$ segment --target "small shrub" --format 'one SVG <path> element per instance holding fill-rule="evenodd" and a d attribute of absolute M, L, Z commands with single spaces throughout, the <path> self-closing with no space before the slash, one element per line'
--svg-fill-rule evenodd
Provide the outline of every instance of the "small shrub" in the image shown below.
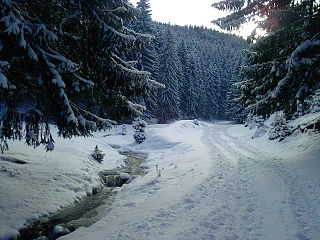
<path fill-rule="evenodd" d="M 291 135 L 292 131 L 289 127 L 285 118 L 282 114 L 279 114 L 275 116 L 275 119 L 271 125 L 271 129 L 268 136 L 270 140 L 280 139 L 278 140 L 281 141 L 287 136 Z"/>
<path fill-rule="evenodd" d="M 102 162 L 105 155 L 105 153 L 104 155 L 100 149 L 99 149 L 97 145 L 96 145 L 95 149 L 93 153 L 91 155 L 94 159 L 100 163 Z"/>
<path fill-rule="evenodd" d="M 126 135 L 127 133 L 126 126 L 124 123 L 121 127 L 121 135 Z"/>
<path fill-rule="evenodd" d="M 193 122 L 194 124 L 199 126 L 199 121 L 196 119 L 194 119 Z"/>
<path fill-rule="evenodd" d="M 144 120 L 138 119 L 138 120 L 134 122 L 133 127 L 135 130 L 135 132 L 133 136 L 136 141 L 136 142 L 140 144 L 141 143 L 145 140 L 146 136 L 145 138 L 145 128 L 147 124 Z"/>
<path fill-rule="evenodd" d="M 258 127 L 258 128 L 264 125 L 264 123 L 265 119 L 261 116 L 256 116 L 252 114 L 249 114 L 247 117 L 246 121 L 245 119 L 245 127 L 248 127 L 250 130 L 256 128 L 254 127 Z"/>
<path fill-rule="evenodd" d="M 145 139 L 146 138 L 144 132 L 135 132 L 133 136 L 137 143 L 142 143 Z"/>

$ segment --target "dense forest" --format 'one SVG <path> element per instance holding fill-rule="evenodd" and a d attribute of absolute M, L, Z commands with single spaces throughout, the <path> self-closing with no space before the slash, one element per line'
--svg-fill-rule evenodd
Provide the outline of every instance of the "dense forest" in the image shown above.
<path fill-rule="evenodd" d="M 62 137 L 83 136 L 90 135 L 92 131 L 109 128 L 118 121 L 143 116 L 157 119 L 161 123 L 184 118 L 198 118 L 209 119 L 226 117 L 226 102 L 230 79 L 236 79 L 235 68 L 239 67 L 242 48 L 246 47 L 245 42 L 237 37 L 198 27 L 185 27 L 173 26 L 152 22 L 148 1 L 140 1 L 136 9 L 128 1 L 100 1 L 96 0 L 86 1 L 54 1 L 47 3 L 40 1 L 8 1 L 0 1 L 1 12 L 0 21 L 0 49 L 1 53 L 0 76 L 1 127 L 0 135 L 2 151 L 7 148 L 7 139 L 25 139 L 28 144 L 36 146 L 42 143 L 50 150 L 54 141 L 50 133 L 50 123 L 56 124 Z"/>
<path fill-rule="evenodd" d="M 231 83 L 240 81 L 240 72 L 236 69 L 240 69 L 243 59 L 242 55 L 243 49 L 248 47 L 245 41 L 236 36 L 222 33 L 200 27 L 189 27 L 173 26 L 166 24 L 155 23 L 151 21 L 151 16 L 146 14 L 141 13 L 140 17 L 145 19 L 139 19 L 133 23 L 133 28 L 137 31 L 144 33 L 155 35 L 155 40 L 141 51 L 137 51 L 133 57 L 138 59 L 139 64 L 138 66 L 139 70 L 146 70 L 152 73 L 151 78 L 160 83 L 164 84 L 166 87 L 150 98 L 136 100 L 146 106 L 147 111 L 145 116 L 157 119 L 162 123 L 178 119 L 191 119 L 198 118 L 206 120 L 219 119 L 225 119 L 232 114 L 236 105 L 232 103 L 235 97 L 230 92 L 236 92 L 232 88 Z M 141 10 L 147 9 L 144 5 Z M 148 30 L 145 26 L 149 26 Z"/>
<path fill-rule="evenodd" d="M 0 108 L 0 146 L 2 150 L 7 148 L 7 139 L 25 139 L 28 144 L 36 146 L 42 143 L 50 150 L 54 141 L 50 133 L 50 124 L 56 124 L 62 137 L 87 136 L 97 130 L 110 128 L 118 121 L 142 116 L 155 119 L 162 124 L 177 119 L 217 119 L 228 118 L 243 122 L 247 115 L 265 118 L 278 111 L 282 112 L 285 121 L 319 109 L 320 64 L 320 17 L 319 2 L 313 0 L 299 1 L 223 1 L 212 5 L 216 8 L 233 12 L 226 17 L 213 21 L 222 28 L 229 30 L 235 29 L 245 22 L 261 17 L 257 25 L 267 33 L 263 38 L 253 33 L 249 38 L 250 46 L 238 37 L 199 27 L 183 27 L 153 22 L 148 0 L 140 0 L 136 9 L 126 0 L 64 0 L 45 2 L 41 1 L 1 0 L 0 5 Z"/>

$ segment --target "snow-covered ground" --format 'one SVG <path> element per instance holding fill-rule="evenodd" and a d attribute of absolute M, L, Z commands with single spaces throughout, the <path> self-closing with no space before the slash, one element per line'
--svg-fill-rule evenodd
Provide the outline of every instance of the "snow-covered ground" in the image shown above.
<path fill-rule="evenodd" d="M 130 129 L 127 136 L 118 135 L 116 128 L 111 136 L 102 136 L 107 133 L 97 134 L 94 138 L 65 140 L 57 139 L 56 149 L 54 153 L 45 153 L 41 150 L 32 150 L 19 143 L 12 145 L 10 151 L 4 155 L 28 160 L 29 164 L 21 165 L 1 160 L 0 183 L 0 239 L 5 239 L 8 234 L 13 233 L 28 219 L 50 212 L 73 201 L 73 198 L 82 196 L 98 183 L 97 171 L 121 164 L 122 158 L 109 144 L 118 146 L 123 150 L 132 150 L 149 154 L 144 166 L 149 168 L 148 174 L 143 177 L 136 178 L 132 183 L 123 186 L 116 196 L 107 216 L 88 228 L 81 228 L 61 239 L 79 240 L 84 239 L 165 239 L 233 239 L 277 239 L 318 240 L 320 235 L 320 136 L 313 133 L 295 133 L 281 142 L 267 140 L 267 134 L 253 139 L 255 129 L 249 130 L 242 125 L 237 125 L 227 122 L 217 122 L 213 124 L 199 122 L 199 126 L 190 121 L 181 121 L 166 125 L 148 125 L 147 130 L 147 140 L 141 144 L 134 144 Z M 102 166 L 87 157 L 96 144 L 107 154 Z"/>
<path fill-rule="evenodd" d="M 48 214 L 68 205 L 92 192 L 93 188 L 99 187 L 100 183 L 98 172 L 104 169 L 109 169 L 123 164 L 123 156 L 119 155 L 118 152 L 105 142 L 106 136 L 109 132 L 97 133 L 93 138 L 83 138 L 63 139 L 56 136 L 57 130 L 53 128 L 56 142 L 55 151 L 51 152 L 46 152 L 43 146 L 34 149 L 21 142 L 14 142 L 9 143 L 10 150 L 0 155 L 0 239 L 5 239 L 18 233 L 18 229 L 22 227 L 25 222 Z M 101 165 L 90 157 L 96 145 L 105 153 L 107 153 L 106 159 Z M 25 162 L 25 164 L 19 164 L 15 163 L 17 160 Z M 119 129 L 113 129 L 112 131 L 115 135 Z"/>

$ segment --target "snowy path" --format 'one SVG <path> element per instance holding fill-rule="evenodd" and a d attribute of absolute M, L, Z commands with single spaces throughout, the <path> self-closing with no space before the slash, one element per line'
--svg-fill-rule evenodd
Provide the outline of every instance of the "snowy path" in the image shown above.
<path fill-rule="evenodd" d="M 270 151 L 264 152 L 258 143 L 257 147 L 246 139 L 230 134 L 230 128 L 235 126 L 220 124 L 214 124 L 205 129 L 202 141 L 209 151 L 211 163 L 208 170 L 210 174 L 185 195 L 175 204 L 166 208 L 149 208 L 148 213 L 136 218 L 132 217 L 125 220 L 117 218 L 117 223 L 108 228 L 111 219 L 99 223 L 90 228 L 77 231 L 62 239 L 133 239 L 194 240 L 203 239 L 234 240 L 238 239 L 245 240 L 255 239 L 260 240 L 294 240 L 318 239 L 320 235 L 319 212 L 319 177 L 310 184 L 308 178 L 301 180 L 301 175 L 293 168 L 279 160 L 279 154 Z M 133 214 L 135 211 L 126 214 Z"/>
<path fill-rule="evenodd" d="M 221 223 L 221 227 L 214 231 L 213 235 L 218 239 L 298 239 L 300 228 L 298 222 L 295 218 L 292 207 L 288 204 L 290 196 L 289 191 L 284 182 L 279 172 L 270 167 L 272 159 L 268 159 L 268 155 L 264 154 L 250 146 L 250 148 L 234 138 L 229 137 L 226 130 L 228 126 L 219 125 L 210 129 L 206 139 L 213 155 L 214 166 L 213 169 L 213 174 L 209 181 L 210 185 L 214 190 L 211 197 L 224 200 L 220 208 L 216 208 L 211 202 L 212 209 L 212 213 L 218 220 L 211 221 L 214 226 L 216 221 Z M 221 218 L 216 216 L 221 214 Z"/>

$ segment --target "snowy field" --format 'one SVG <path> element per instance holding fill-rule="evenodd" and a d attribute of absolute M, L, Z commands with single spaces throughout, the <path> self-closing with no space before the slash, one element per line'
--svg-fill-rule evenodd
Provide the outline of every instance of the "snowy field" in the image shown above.
<path fill-rule="evenodd" d="M 227 122 L 205 123 L 199 121 L 199 126 L 190 121 L 181 121 L 166 125 L 148 125 L 146 132 L 147 140 L 141 145 L 134 143 L 130 126 L 126 136 L 122 136 L 119 129 L 97 134 L 92 138 L 77 138 L 70 140 L 56 139 L 56 150 L 52 153 L 47 153 L 42 149 L 33 150 L 22 143 L 11 144 L 10 151 L 0 156 L 4 161 L 0 161 L 0 239 L 7 239 L 10 235 L 15 234 L 25 221 L 47 214 L 69 204 L 91 192 L 93 188 L 99 186 L 98 172 L 104 169 L 111 169 L 123 163 L 123 157 L 111 146 L 117 146 L 122 150 L 132 150 L 148 154 L 147 162 L 142 165 L 150 170 L 146 175 L 121 188 L 116 197 L 107 216 L 95 224 L 87 228 L 80 228 L 61 239 L 77 240 L 98 239 L 135 239 L 139 240 L 150 239 L 179 239 L 183 240 L 214 239 L 246 239 L 272 240 L 277 239 L 318 240 L 320 235 L 320 136 L 313 133 L 295 133 L 281 142 L 267 140 L 267 134 L 252 140 L 256 129 L 249 130 L 242 125 L 237 125 Z M 103 164 L 99 164 L 89 157 L 96 144 L 106 155 Z M 22 165 L 11 162 L 16 158 L 28 162 Z"/>

